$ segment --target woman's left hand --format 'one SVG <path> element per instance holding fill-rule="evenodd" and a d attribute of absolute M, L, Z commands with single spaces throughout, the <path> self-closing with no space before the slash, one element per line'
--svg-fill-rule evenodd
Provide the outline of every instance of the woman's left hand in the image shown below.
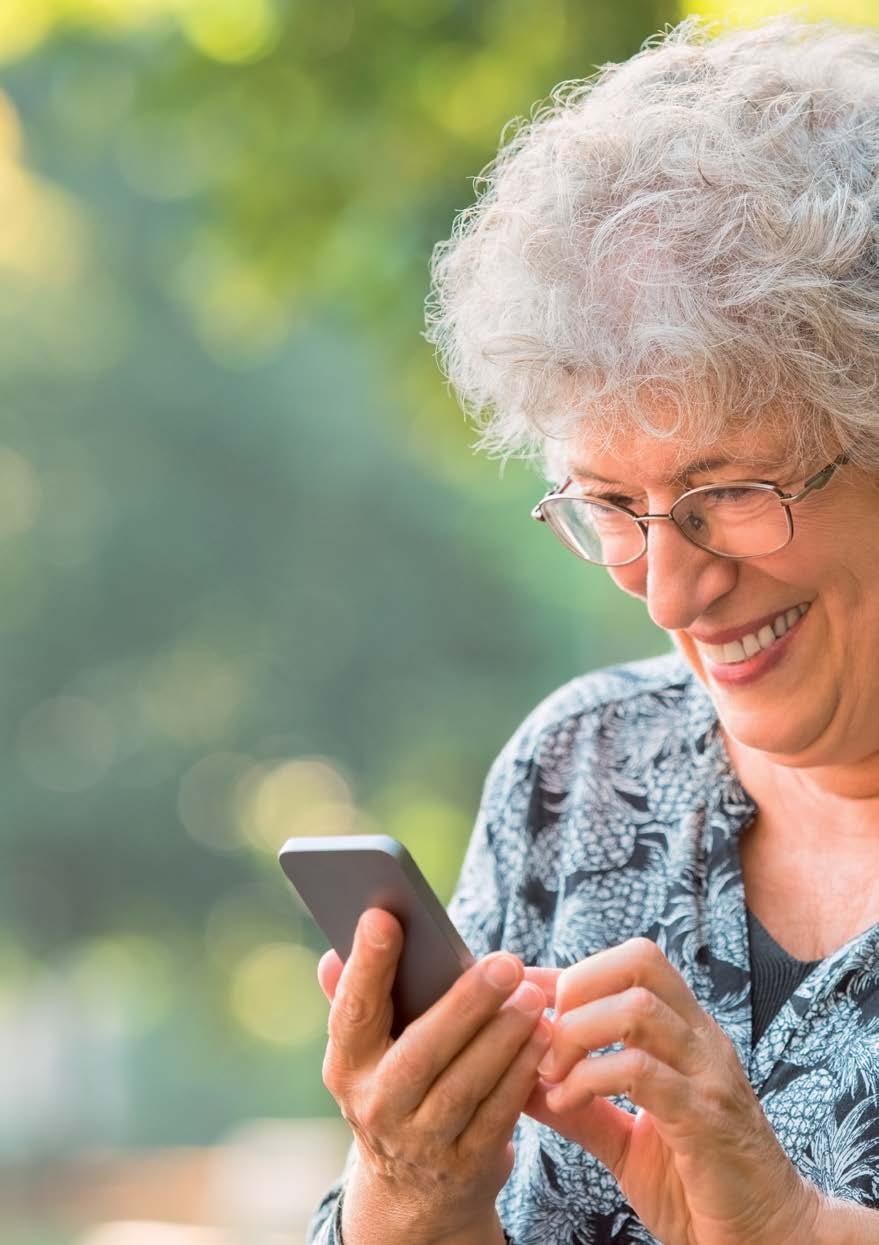
<path fill-rule="evenodd" d="M 526 969 L 526 976 L 541 986 L 556 1009 L 552 1044 L 539 1069 L 543 1078 L 526 1105 L 526 1112 L 595 1155 L 611 1172 L 643 1224 L 665 1245 L 794 1245 L 808 1240 L 821 1206 L 819 1191 L 801 1176 L 785 1154 L 765 1116 L 728 1037 L 710 1015 L 701 1008 L 683 978 L 651 940 L 637 938 L 598 953 L 566 969 Z M 635 1116 L 606 1100 L 623 1093 L 640 1109 Z M 584 1058 L 588 1052 L 622 1041 L 625 1050 Z"/>

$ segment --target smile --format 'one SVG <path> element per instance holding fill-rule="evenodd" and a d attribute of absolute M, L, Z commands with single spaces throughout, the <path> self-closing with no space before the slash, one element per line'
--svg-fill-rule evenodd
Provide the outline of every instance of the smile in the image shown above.
<path fill-rule="evenodd" d="M 800 604 L 781 613 L 770 624 L 766 624 L 757 631 L 748 633 L 733 641 L 716 645 L 701 642 L 698 647 L 709 660 L 718 665 L 731 665 L 746 661 L 760 652 L 770 648 L 788 632 L 809 609 L 809 604 Z"/>

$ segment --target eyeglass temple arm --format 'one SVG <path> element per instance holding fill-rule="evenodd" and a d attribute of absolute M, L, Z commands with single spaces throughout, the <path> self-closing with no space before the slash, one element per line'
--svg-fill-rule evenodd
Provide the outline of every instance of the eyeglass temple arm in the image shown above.
<path fill-rule="evenodd" d="M 795 495 L 779 498 L 783 505 L 788 506 L 800 501 L 812 491 L 816 491 L 826 486 L 839 468 L 849 462 L 849 456 L 844 452 L 814 475 L 806 480 L 802 489 Z"/>
<path fill-rule="evenodd" d="M 564 492 L 572 482 L 572 478 L 568 477 L 562 485 L 557 488 L 551 490 L 530 510 L 531 518 L 537 521 L 545 523 L 546 520 L 542 512 L 542 508 L 543 504 L 548 498 L 557 496 Z"/>

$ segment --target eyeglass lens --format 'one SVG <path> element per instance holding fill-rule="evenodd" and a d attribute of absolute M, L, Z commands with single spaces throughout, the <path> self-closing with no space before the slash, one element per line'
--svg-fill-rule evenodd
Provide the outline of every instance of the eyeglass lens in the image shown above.
<path fill-rule="evenodd" d="M 734 557 L 762 556 L 784 547 L 790 536 L 789 512 L 772 490 L 751 486 L 712 488 L 686 495 L 672 507 L 671 518 L 692 542 L 712 552 Z M 586 499 L 558 497 L 547 499 L 543 506 L 546 520 L 561 540 L 580 556 L 603 565 L 621 565 L 637 558 L 646 548 L 645 529 L 638 521 L 618 508 Z"/>

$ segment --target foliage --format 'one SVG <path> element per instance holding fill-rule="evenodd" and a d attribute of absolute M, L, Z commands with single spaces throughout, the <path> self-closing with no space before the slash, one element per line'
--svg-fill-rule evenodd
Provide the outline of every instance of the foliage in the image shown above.
<path fill-rule="evenodd" d="M 288 833 L 380 828 L 407 841 L 442 894 L 449 895 L 488 762 L 535 700 L 581 669 L 665 648 L 638 608 L 552 543 L 527 517 L 539 480 L 471 457 L 466 430 L 419 336 L 429 250 L 472 196 L 468 180 L 492 157 L 502 125 L 558 82 L 630 53 L 677 10 L 663 1 L 490 0 L 335 0 L 5 0 L 0 21 L 0 169 L 5 221 L 0 236 L 0 534 L 4 869 L 0 885 L 0 1028 L 20 1055 L 3 1088 L 0 1152 L 15 1160 L 102 1141 L 134 1143 L 211 1140 L 242 1115 L 330 1112 L 319 1078 L 324 1012 L 312 971 L 322 941 L 288 894 L 273 857 Z"/>

